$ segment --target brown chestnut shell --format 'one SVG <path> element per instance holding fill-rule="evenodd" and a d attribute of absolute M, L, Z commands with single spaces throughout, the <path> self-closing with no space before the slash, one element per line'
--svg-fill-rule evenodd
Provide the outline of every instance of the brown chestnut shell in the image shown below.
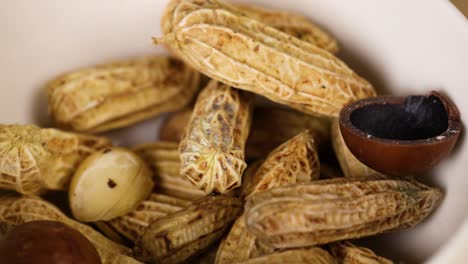
<path fill-rule="evenodd" d="M 17 264 L 27 263 L 32 264 L 57 264 L 61 263 L 78 264 L 101 264 L 101 260 L 97 251 L 88 239 L 78 231 L 60 222 L 42 220 L 40 221 L 32 221 L 16 227 L 0 241 L 0 263 Z"/>
<path fill-rule="evenodd" d="M 388 175 L 399 176 L 412 176 L 426 172 L 437 164 L 451 152 L 460 134 L 462 128 L 459 111 L 453 102 L 439 93 L 432 90 L 427 96 L 411 96 L 405 97 L 389 96 L 375 97 L 359 100 L 344 107 L 340 113 L 339 120 L 341 133 L 346 144 L 352 153 L 364 164 L 377 171 Z M 391 120 L 395 122 L 381 122 L 396 116 L 401 112 L 387 109 L 403 109 L 412 98 L 418 98 L 424 101 L 432 100 L 435 104 L 423 106 L 429 108 L 433 107 L 436 109 L 421 109 L 422 115 L 430 114 L 421 118 L 425 123 L 435 119 L 447 124 L 431 124 L 422 127 L 419 131 L 427 131 L 433 129 L 433 134 L 422 132 L 421 136 L 404 135 L 400 140 L 398 131 L 391 132 L 392 128 L 388 127 L 388 123 L 401 124 L 398 120 Z M 387 117 L 381 118 L 379 123 L 387 123 L 389 136 L 385 138 L 380 135 L 376 136 L 367 132 L 374 131 L 371 127 L 366 133 L 363 128 L 358 122 L 370 122 L 365 120 L 366 116 L 373 120 L 380 120 L 372 117 L 373 113 L 367 113 L 360 118 L 353 118 L 353 112 L 377 109 L 380 104 L 382 111 L 395 111 L 390 113 L 386 113 Z M 408 134 L 418 130 L 418 127 L 408 130 Z M 444 112 L 440 113 L 437 107 L 442 107 Z M 385 133 L 380 129 L 380 134 Z"/>

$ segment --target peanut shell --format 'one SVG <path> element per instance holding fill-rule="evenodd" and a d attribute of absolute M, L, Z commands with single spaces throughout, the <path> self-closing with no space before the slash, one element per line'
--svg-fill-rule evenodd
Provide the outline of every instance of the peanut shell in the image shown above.
<path fill-rule="evenodd" d="M 153 193 L 149 198 L 140 203 L 135 210 L 123 216 L 118 217 L 106 223 L 120 234 L 130 240 L 136 242 L 144 232 L 145 228 L 151 224 L 154 221 L 159 218 L 178 211 L 184 208 L 190 204 L 190 201 L 184 200 L 166 195 Z"/>
<path fill-rule="evenodd" d="M 239 9 L 239 11 L 252 18 L 297 38 L 310 43 L 328 51 L 331 53 L 336 53 L 339 51 L 339 47 L 336 39 L 335 39 L 328 33 L 310 21 L 309 19 L 302 15 L 296 13 L 280 11 L 254 5 L 240 4 L 238 5 L 233 5 Z"/>
<path fill-rule="evenodd" d="M 375 95 L 372 85 L 353 71 L 343 62 L 332 54 L 321 48 L 287 34 L 266 24 L 231 10 L 222 1 L 175 0 L 169 5 L 163 19 L 163 28 L 169 28 L 163 38 L 156 39 L 156 43 L 163 43 L 187 63 L 205 75 L 231 86 L 259 94 L 271 100 L 310 114 L 332 117 L 337 117 L 339 112 L 344 105 L 357 100 Z"/>
<path fill-rule="evenodd" d="M 242 209 L 242 204 L 237 198 L 220 195 L 217 196 L 209 195 L 194 202 L 185 209 L 158 219 L 146 228 L 144 233 L 137 245 L 136 250 L 141 258 L 146 261 L 152 261 L 158 263 L 183 263 L 196 254 L 200 254 L 216 242 L 222 235 L 231 222 L 238 216 Z"/>
<path fill-rule="evenodd" d="M 253 177 L 245 180 L 242 194 L 246 199 L 255 193 L 281 186 L 307 182 L 318 179 L 320 175 L 320 165 L 316 147 L 312 136 L 308 131 L 304 131 L 284 143 L 271 152 L 260 167 L 257 170 Z"/>
<path fill-rule="evenodd" d="M 36 194 L 41 193 L 47 190 L 67 190 L 72 174 L 78 166 L 81 161 L 91 154 L 96 152 L 111 145 L 111 141 L 103 137 L 64 132 L 56 129 L 43 129 L 33 125 L 0 125 L 0 188 L 12 190 L 25 194 Z"/>
<path fill-rule="evenodd" d="M 371 250 L 367 248 L 362 247 L 358 247 L 349 242 L 343 242 L 335 243 L 328 245 L 329 250 L 334 257 L 338 259 L 340 263 L 347 264 L 393 264 L 393 262 L 383 257 L 377 255 Z"/>
<path fill-rule="evenodd" d="M 313 23 L 307 18 L 302 15 L 296 13 L 280 11 L 254 5 L 240 4 L 229 4 L 224 2 L 214 1 L 199 1 L 197 0 L 185 3 L 181 8 L 180 0 L 169 1 L 166 12 L 162 19 L 162 28 L 164 33 L 167 34 L 173 30 L 174 22 L 178 22 L 181 18 L 175 14 L 182 13 L 178 9 L 190 8 L 193 5 L 201 5 L 205 8 L 211 8 L 215 9 L 221 6 L 224 9 L 242 16 L 247 16 L 252 19 L 259 21 L 274 28 L 311 44 L 327 50 L 332 53 L 338 52 L 339 48 L 336 39 Z"/>
<path fill-rule="evenodd" d="M 238 262 L 232 262 L 238 264 L 282 264 L 286 263 L 307 264 L 339 264 L 327 251 L 317 247 L 312 248 L 302 249 L 292 249 L 280 252 L 276 252 L 258 257 Z"/>
<path fill-rule="evenodd" d="M 250 174 L 244 176 L 242 188 L 242 196 L 247 198 L 256 193 L 280 186 L 308 182 L 312 180 L 318 179 L 320 173 L 318 157 L 312 136 L 306 130 L 278 147 L 270 154 L 254 173 Z M 219 247 L 216 259 L 216 264 L 233 263 L 246 260 L 266 253 L 270 253 L 274 250 L 268 245 L 261 245 L 262 242 L 258 240 L 254 234 L 248 231 L 245 222 L 245 214 L 243 214 L 233 225 L 229 233 Z"/>
<path fill-rule="evenodd" d="M 85 68 L 64 74 L 49 82 L 46 88 L 49 106 L 49 111 L 53 119 L 58 126 L 77 131 L 100 132 L 127 126 L 158 115 L 162 113 L 180 110 L 192 100 L 198 89 L 200 77 L 198 73 L 177 59 L 164 56 L 150 56 Z"/>
<path fill-rule="evenodd" d="M 330 122 L 325 119 L 307 115 L 292 109 L 282 108 L 275 106 L 255 106 L 252 121 L 252 123 L 248 139 L 246 145 L 246 156 L 248 160 L 263 158 L 267 156 L 272 150 L 304 130 L 308 130 L 313 135 L 315 143 L 321 152 L 329 148 L 330 140 Z M 168 141 L 180 141 L 185 128 L 189 121 L 192 110 L 188 109 L 171 115 L 163 124 L 160 131 L 160 139 Z"/>
<path fill-rule="evenodd" d="M 211 81 L 198 97 L 192 115 L 185 132 L 184 136 L 179 145 L 181 165 L 180 173 L 186 177 L 198 188 L 208 193 L 215 192 L 226 193 L 235 188 L 240 186 L 242 174 L 247 165 L 245 161 L 245 144 L 250 130 L 253 96 L 247 92 L 235 89 L 216 81 Z"/>
<path fill-rule="evenodd" d="M 134 148 L 134 151 L 144 159 L 150 166 L 154 173 L 156 185 L 156 191 L 159 193 L 164 194 L 186 200 L 194 201 L 206 195 L 206 193 L 197 188 L 185 177 L 180 174 L 180 162 L 178 148 L 179 143 L 162 141 L 154 143 L 140 145 Z"/>
<path fill-rule="evenodd" d="M 392 230 L 412 227 L 425 219 L 436 206 L 442 197 L 442 193 L 437 189 L 426 186 L 413 180 L 379 175 L 366 177 L 352 178 L 347 177 L 279 187 L 254 194 L 246 203 L 246 223 L 248 230 L 254 234 L 258 239 L 276 248 L 283 248 L 304 247 L 323 244 L 340 240 L 351 239 L 374 235 Z"/>

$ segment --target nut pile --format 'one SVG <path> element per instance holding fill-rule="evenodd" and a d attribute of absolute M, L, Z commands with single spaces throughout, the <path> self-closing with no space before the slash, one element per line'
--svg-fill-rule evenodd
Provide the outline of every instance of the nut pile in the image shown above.
<path fill-rule="evenodd" d="M 353 156 L 343 140 L 337 120 L 340 110 L 348 103 L 376 95 L 372 85 L 357 74 L 335 55 L 338 50 L 337 40 L 301 15 L 245 5 L 234 5 L 216 0 L 170 0 L 162 20 L 163 36 L 154 42 L 168 46 L 173 56 L 151 56 L 82 69 L 64 74 L 46 85 L 50 115 L 58 129 L 24 125 L 0 125 L 0 188 L 8 190 L 0 194 L 0 233 L 5 235 L 16 227 L 32 221 L 45 220 L 60 222 L 82 234 L 95 248 L 102 263 L 249 263 L 394 263 L 370 250 L 351 244 L 350 240 L 414 226 L 426 218 L 443 198 L 440 190 L 422 184 L 411 178 L 387 176 L 368 167 Z M 105 136 L 89 134 L 125 127 L 166 112 L 173 112 L 160 128 L 160 141 L 127 148 L 114 146 Z M 69 197 L 57 202 L 48 200 L 42 195 L 49 191 L 67 192 Z M 282 105 L 259 106 L 255 99 L 255 93 Z M 64 259 L 73 259 L 73 255 L 64 250 Z"/>

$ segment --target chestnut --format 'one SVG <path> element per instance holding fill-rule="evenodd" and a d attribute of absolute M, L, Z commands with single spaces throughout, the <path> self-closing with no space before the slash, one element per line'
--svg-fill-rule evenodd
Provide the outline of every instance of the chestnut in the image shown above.
<path fill-rule="evenodd" d="M 433 91 L 426 95 L 402 97 L 394 96 L 387 96 L 368 98 L 357 101 L 346 106 L 340 111 L 339 120 L 341 134 L 350 151 L 364 164 L 377 171 L 388 175 L 399 176 L 411 176 L 423 173 L 429 170 L 450 153 L 460 134 L 462 126 L 458 109 L 452 102 L 438 92 Z"/>
<path fill-rule="evenodd" d="M 25 264 L 23 263 L 33 264 L 100 264 L 101 260 L 99 255 L 95 248 L 87 238 L 78 231 L 60 222 L 50 221 L 32 221 L 16 227 L 0 241 L 0 263 L 17 264 Z"/>

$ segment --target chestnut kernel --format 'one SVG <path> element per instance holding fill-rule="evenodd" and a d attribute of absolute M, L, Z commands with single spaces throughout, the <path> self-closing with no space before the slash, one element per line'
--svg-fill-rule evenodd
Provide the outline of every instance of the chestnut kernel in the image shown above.
<path fill-rule="evenodd" d="M 450 153 L 456 143 L 462 128 L 459 111 L 453 103 L 438 92 L 432 91 L 428 95 L 403 97 L 393 96 L 387 96 L 368 98 L 357 101 L 346 106 L 341 110 L 339 118 L 340 130 L 344 140 L 350 151 L 364 164 L 377 171 L 388 175 L 399 176 L 411 176 L 426 172 L 437 164 Z"/>
<path fill-rule="evenodd" d="M 87 238 L 78 231 L 60 222 L 48 221 L 32 221 L 16 227 L 0 241 L 0 263 L 18 264 L 22 263 L 39 264 L 57 264 L 61 263 L 92 264 L 101 264 L 101 259 L 96 249 Z"/>

